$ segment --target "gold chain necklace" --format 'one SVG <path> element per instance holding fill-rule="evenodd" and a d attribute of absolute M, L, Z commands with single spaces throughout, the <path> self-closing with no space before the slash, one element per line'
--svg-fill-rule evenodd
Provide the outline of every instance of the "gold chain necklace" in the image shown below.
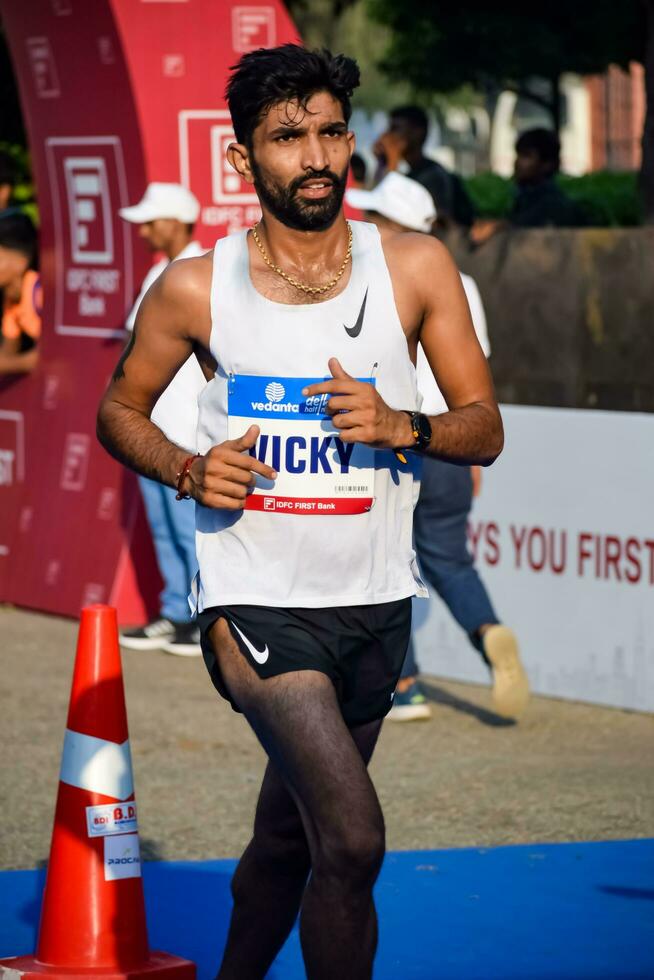
<path fill-rule="evenodd" d="M 287 274 L 280 268 L 274 264 L 267 254 L 258 236 L 257 229 L 260 223 L 258 223 L 252 227 L 253 238 L 266 264 L 275 272 L 296 288 L 313 295 L 317 294 L 321 294 L 333 288 L 344 274 L 347 264 L 351 257 L 352 247 L 352 230 L 348 221 L 347 223 L 348 235 L 348 242 L 346 254 L 341 266 L 336 276 L 329 282 L 323 285 L 315 286 L 300 282 Z"/>

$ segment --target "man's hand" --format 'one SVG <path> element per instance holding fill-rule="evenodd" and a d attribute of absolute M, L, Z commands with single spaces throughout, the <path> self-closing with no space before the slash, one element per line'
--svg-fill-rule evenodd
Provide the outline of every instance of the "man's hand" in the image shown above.
<path fill-rule="evenodd" d="M 479 246 L 483 244 L 499 231 L 508 226 L 507 223 L 500 220 L 490 219 L 477 219 L 469 230 L 469 239 L 472 244 Z"/>
<path fill-rule="evenodd" d="M 379 448 L 404 448 L 413 444 L 410 418 L 405 412 L 392 410 L 383 400 L 371 383 L 356 380 L 347 373 L 336 358 L 331 358 L 328 363 L 333 380 L 316 383 L 304 389 L 302 393 L 308 397 L 321 394 L 330 394 L 326 410 L 332 417 L 333 426 L 339 431 L 339 438 L 346 443 L 356 442 Z"/>
<path fill-rule="evenodd" d="M 219 445 L 212 447 L 206 455 L 196 459 L 190 468 L 186 488 L 193 498 L 205 506 L 217 509 L 236 510 L 243 509 L 250 489 L 255 486 L 255 473 L 273 481 L 277 476 L 277 472 L 271 467 L 261 462 L 247 452 L 255 443 L 260 431 L 258 426 L 253 425 L 238 439 L 225 441 Z"/>

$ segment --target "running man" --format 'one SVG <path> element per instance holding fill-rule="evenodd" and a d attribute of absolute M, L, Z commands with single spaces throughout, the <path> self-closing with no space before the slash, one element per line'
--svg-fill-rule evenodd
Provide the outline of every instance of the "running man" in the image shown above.
<path fill-rule="evenodd" d="M 423 452 L 467 465 L 491 463 L 502 449 L 502 426 L 486 361 L 474 334 L 458 272 L 442 244 L 424 235 L 400 234 L 383 245 L 374 225 L 346 221 L 341 207 L 355 137 L 348 129 L 351 95 L 359 80 L 358 67 L 348 58 L 288 45 L 246 53 L 232 72 L 227 93 L 236 139 L 228 148 L 228 161 L 258 194 L 264 217 L 254 229 L 222 239 L 208 256 L 171 263 L 141 304 L 131 345 L 125 350 L 99 411 L 98 436 L 112 455 L 138 472 L 196 498 L 198 566 L 197 599 L 205 659 L 215 686 L 248 721 L 269 757 L 255 817 L 253 836 L 233 877 L 234 907 L 219 980 L 263 979 L 300 912 L 300 934 L 307 976 L 313 980 L 370 978 L 378 936 L 372 890 L 384 856 L 384 821 L 366 768 L 392 698 L 409 640 L 411 596 L 426 592 L 417 578 L 411 540 L 413 497 L 412 453 Z M 199 402 L 198 458 L 169 442 L 148 417 L 157 398 L 190 353 L 195 352 L 210 381 Z M 432 419 L 418 414 L 414 361 L 420 340 L 451 411 Z"/>

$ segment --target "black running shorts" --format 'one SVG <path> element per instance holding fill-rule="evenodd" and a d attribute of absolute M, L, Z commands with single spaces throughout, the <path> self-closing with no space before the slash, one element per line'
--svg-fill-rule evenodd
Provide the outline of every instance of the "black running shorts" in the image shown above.
<path fill-rule="evenodd" d="M 198 615 L 203 655 L 213 683 L 220 694 L 238 711 L 223 681 L 208 633 L 217 618 L 224 617 L 239 648 L 259 677 L 265 679 L 287 672 L 308 669 L 320 671 L 330 677 L 335 687 L 344 719 L 350 728 L 384 717 L 389 710 L 408 647 L 411 627 L 411 598 L 386 603 L 328 608 L 282 608 L 247 605 L 211 607 Z"/>

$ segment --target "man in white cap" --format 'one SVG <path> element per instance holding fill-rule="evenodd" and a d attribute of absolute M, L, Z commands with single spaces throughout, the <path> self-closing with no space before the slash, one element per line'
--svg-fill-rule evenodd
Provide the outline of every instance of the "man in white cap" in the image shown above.
<path fill-rule="evenodd" d="M 192 580 L 197 570 L 194 504 L 192 500 L 175 501 L 175 490 L 139 475 L 139 480 L 164 588 L 160 597 L 160 613 L 153 621 L 142 627 L 121 631 L 121 644 L 127 648 L 140 650 L 159 649 L 178 655 L 200 655 L 199 631 L 191 619 L 187 598 Z M 119 210 L 121 218 L 139 226 L 139 233 L 153 253 L 163 253 L 162 259 L 151 267 L 145 278 L 139 295 L 126 321 L 126 328 L 132 332 L 139 307 L 148 290 L 172 261 L 200 256 L 206 251 L 193 237 L 193 230 L 201 209 L 198 200 L 187 188 L 175 183 L 150 183 L 140 203 Z M 196 359 L 192 354 L 159 398 L 151 418 L 171 441 L 192 452 L 196 450 L 197 399 L 207 382 Z"/>
<path fill-rule="evenodd" d="M 424 573 L 491 670 L 493 681 L 493 701 L 495 709 L 502 716 L 517 719 L 526 707 L 529 691 L 527 678 L 521 663 L 517 641 L 513 632 L 499 621 L 467 547 L 467 521 L 473 498 L 480 490 L 480 467 L 460 466 L 426 456 L 422 460 L 422 476 L 420 493 L 414 514 L 415 547 Z M 431 193 L 419 182 L 392 171 L 372 190 L 353 189 L 346 192 L 346 200 L 377 225 L 382 237 L 408 231 L 430 232 L 437 216 Z M 431 711 L 417 681 L 418 669 L 412 644 L 409 648 L 388 720 L 409 721 L 430 717 Z M 447 405 L 437 385 L 424 353 L 419 344 L 417 358 L 418 389 L 423 397 L 421 410 L 430 416 L 447 412 Z M 483 306 L 477 285 L 471 276 L 461 275 L 477 337 L 486 356 L 491 355 Z"/>

